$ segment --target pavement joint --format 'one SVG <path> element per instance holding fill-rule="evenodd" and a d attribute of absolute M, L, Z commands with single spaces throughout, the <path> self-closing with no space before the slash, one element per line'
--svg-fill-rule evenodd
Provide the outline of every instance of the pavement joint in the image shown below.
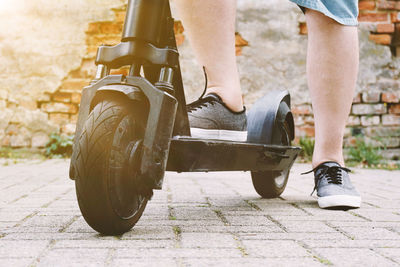
<path fill-rule="evenodd" d="M 388 260 L 393 262 L 394 263 L 399 264 L 399 262 L 395 260 L 390 257 L 386 256 L 385 254 L 381 253 L 375 249 L 374 248 L 370 248 L 371 251 L 377 254 L 382 257 L 387 259 Z"/>
<path fill-rule="evenodd" d="M 34 211 L 34 212 L 28 215 L 15 225 L 14 227 L 18 227 L 22 225 L 25 222 L 31 218 L 32 218 L 38 214 L 40 212 L 38 211 Z"/>
<path fill-rule="evenodd" d="M 80 216 L 81 215 L 76 215 L 72 217 L 73 218 L 58 230 L 59 233 L 64 233 L 67 229 L 70 226 L 76 221 L 77 221 Z"/>
<path fill-rule="evenodd" d="M 347 211 L 348 213 L 356 217 L 358 217 L 364 219 L 365 221 L 372 222 L 372 220 L 364 216 L 359 214 L 352 211 Z"/>
<path fill-rule="evenodd" d="M 300 210 L 307 214 L 308 215 L 312 216 L 313 214 L 310 212 L 299 206 L 298 204 L 294 203 L 290 203 L 291 206 L 295 207 L 295 208 Z"/>
<path fill-rule="evenodd" d="M 55 245 L 57 241 L 53 239 L 51 239 L 47 245 L 39 254 L 33 261 L 29 266 L 32 267 L 36 267 L 40 262 L 41 258 L 45 257 L 49 252 Z"/>
<path fill-rule="evenodd" d="M 108 254 L 105 260 L 105 266 L 110 266 L 112 263 L 114 256 L 116 252 L 116 248 L 110 248 L 108 252 Z"/>
<path fill-rule="evenodd" d="M 241 239 L 240 236 L 239 236 L 231 231 L 228 231 L 233 237 L 236 243 L 236 247 L 241 253 L 243 257 L 247 257 L 249 254 L 246 249 L 246 248 Z M 214 209 L 213 211 L 215 212 L 219 219 L 223 222 L 225 226 L 229 226 L 231 225 L 227 218 L 224 216 L 221 210 L 218 210 Z"/>
<path fill-rule="evenodd" d="M 262 209 L 254 203 L 248 200 L 244 200 L 246 203 L 254 209 L 258 211 L 262 211 Z"/>
<path fill-rule="evenodd" d="M 285 232 L 287 233 L 289 232 L 288 228 L 287 228 L 281 223 L 277 220 L 271 216 L 270 215 L 266 215 L 266 217 L 280 228 Z"/>
<path fill-rule="evenodd" d="M 345 231 L 343 230 L 339 227 L 333 225 L 326 221 L 324 221 L 325 225 L 326 225 L 331 228 L 347 237 L 348 238 L 352 240 L 353 240 L 355 239 L 356 238 Z"/>
<path fill-rule="evenodd" d="M 294 240 L 294 241 L 306 250 L 310 255 L 321 263 L 325 265 L 333 265 L 330 261 L 315 251 L 309 246 L 304 242 L 300 240 Z"/>

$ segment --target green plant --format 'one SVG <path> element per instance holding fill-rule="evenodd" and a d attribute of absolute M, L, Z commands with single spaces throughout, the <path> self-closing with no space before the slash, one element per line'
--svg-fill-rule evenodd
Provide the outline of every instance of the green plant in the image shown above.
<path fill-rule="evenodd" d="M 50 139 L 48 143 L 46 144 L 45 149 L 45 153 L 47 157 L 68 157 L 72 155 L 73 136 L 60 135 L 56 133 L 54 133 L 50 135 Z"/>
<path fill-rule="evenodd" d="M 363 137 L 358 137 L 356 140 L 355 145 L 348 150 L 348 160 L 352 163 L 360 163 L 363 165 L 370 167 L 379 165 L 381 163 L 382 157 L 379 153 L 381 149 L 377 148 L 370 144 L 368 144 L 361 138 Z"/>
<path fill-rule="evenodd" d="M 6 159 L 14 158 L 16 157 L 15 153 L 13 149 L 9 147 L 0 147 L 0 158 L 8 158 Z"/>
<path fill-rule="evenodd" d="M 303 160 L 307 161 L 311 161 L 312 159 L 315 144 L 315 140 L 313 138 L 305 137 L 301 137 L 299 141 L 299 144 L 302 149 L 301 153 L 300 151 L 300 156 Z"/>

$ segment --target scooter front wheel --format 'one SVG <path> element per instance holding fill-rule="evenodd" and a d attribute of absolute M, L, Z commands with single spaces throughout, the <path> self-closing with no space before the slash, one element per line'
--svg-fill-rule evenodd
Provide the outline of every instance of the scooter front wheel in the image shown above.
<path fill-rule="evenodd" d="M 77 146 L 78 151 L 75 163 L 76 176 L 75 183 L 77 196 L 80 209 L 85 220 L 94 230 L 107 235 L 117 235 L 129 231 L 141 217 L 149 198 L 138 191 L 138 176 L 141 157 L 141 145 L 144 135 L 145 123 L 143 109 L 140 102 L 133 102 L 117 95 L 108 98 L 98 103 L 91 112 L 85 124 Z"/>

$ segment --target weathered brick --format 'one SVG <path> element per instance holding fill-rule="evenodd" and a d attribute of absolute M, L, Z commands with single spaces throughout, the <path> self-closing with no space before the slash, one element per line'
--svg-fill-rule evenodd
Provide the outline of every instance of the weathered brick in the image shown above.
<path fill-rule="evenodd" d="M 299 22 L 298 27 L 299 25 L 299 34 L 302 35 L 306 35 L 308 34 L 308 30 L 306 22 Z"/>
<path fill-rule="evenodd" d="M 100 28 L 98 23 L 94 22 L 93 23 L 89 23 L 88 30 L 87 29 L 86 33 L 91 34 L 98 34 L 100 32 Z"/>
<path fill-rule="evenodd" d="M 70 115 L 70 117 L 69 121 L 74 124 L 76 124 L 78 120 L 78 114 L 73 114 L 75 115 Z"/>
<path fill-rule="evenodd" d="M 115 75 L 119 75 L 121 74 L 127 76 L 129 72 L 129 69 L 113 69 L 115 70 L 111 70 L 110 74 Z"/>
<path fill-rule="evenodd" d="M 377 27 L 377 32 L 380 33 L 394 33 L 395 29 L 394 24 L 378 24 Z"/>
<path fill-rule="evenodd" d="M 370 34 L 369 39 L 374 42 L 378 44 L 387 45 L 391 44 L 392 36 L 388 34 Z"/>
<path fill-rule="evenodd" d="M 49 115 L 49 120 L 53 122 L 58 125 L 61 125 L 67 123 L 69 120 L 69 116 L 68 114 L 52 113 L 50 114 Z"/>
<path fill-rule="evenodd" d="M 63 125 L 61 129 L 61 132 L 65 134 L 70 135 L 75 133 L 76 126 L 77 125 L 73 123 L 70 123 Z"/>
<path fill-rule="evenodd" d="M 347 124 L 349 126 L 359 126 L 361 123 L 360 117 L 358 116 L 349 116 Z"/>
<path fill-rule="evenodd" d="M 118 34 L 122 32 L 122 24 L 113 22 L 103 22 L 99 24 L 100 29 L 100 33 L 103 34 Z"/>
<path fill-rule="evenodd" d="M 387 13 L 361 13 L 358 18 L 359 22 L 382 22 L 389 21 L 389 17 Z"/>
<path fill-rule="evenodd" d="M 70 79 L 63 82 L 60 88 L 60 91 L 67 92 L 80 92 L 82 89 L 83 88 L 89 84 L 89 81 L 84 79 Z"/>
<path fill-rule="evenodd" d="M 369 127 L 364 129 L 365 135 L 369 136 L 382 137 L 399 137 L 400 135 L 400 127 L 396 126 L 379 126 L 375 127 Z"/>
<path fill-rule="evenodd" d="M 382 95 L 382 102 L 389 103 L 395 103 L 400 102 L 400 100 L 399 93 L 395 92 L 383 92 Z"/>
<path fill-rule="evenodd" d="M 389 108 L 389 113 L 392 114 L 400 114 L 400 104 L 393 104 L 395 105 L 390 105 Z"/>
<path fill-rule="evenodd" d="M 299 126 L 301 127 L 296 127 L 296 135 L 303 137 L 314 137 L 315 135 L 315 128 L 311 126 Z"/>
<path fill-rule="evenodd" d="M 38 106 L 36 101 L 30 101 L 24 100 L 19 102 L 19 106 L 23 107 L 30 110 L 36 110 Z"/>
<path fill-rule="evenodd" d="M 116 22 L 121 23 L 123 23 L 125 19 L 126 13 L 126 11 L 124 10 L 114 10 L 116 21 Z"/>
<path fill-rule="evenodd" d="M 368 103 L 376 103 L 380 102 L 380 92 L 366 92 L 362 93 L 362 98 L 363 102 Z"/>
<path fill-rule="evenodd" d="M 60 102 L 68 103 L 71 102 L 71 95 L 70 93 L 56 92 L 52 97 L 53 101 Z"/>
<path fill-rule="evenodd" d="M 353 101 L 353 103 L 361 103 L 361 95 L 362 94 L 358 93 L 354 96 Z"/>
<path fill-rule="evenodd" d="M 382 2 L 382 0 L 377 3 L 377 8 L 383 10 L 395 10 L 396 8 L 396 1 L 391 1 L 383 0 Z"/>
<path fill-rule="evenodd" d="M 390 14 L 391 22 L 396 23 L 396 22 L 400 22 L 400 20 L 399 13 L 397 12 L 393 12 Z"/>
<path fill-rule="evenodd" d="M 364 126 L 368 126 L 379 125 L 380 123 L 380 116 L 361 116 L 361 125 Z"/>
<path fill-rule="evenodd" d="M 375 84 L 379 90 L 384 91 L 395 91 L 398 89 L 400 89 L 400 82 L 397 80 L 396 80 L 389 78 L 380 78 Z"/>
<path fill-rule="evenodd" d="M 400 126 L 400 115 L 386 114 L 388 115 L 382 115 L 382 124 L 385 125 L 395 125 Z"/>
<path fill-rule="evenodd" d="M 400 149 L 388 149 L 380 151 L 380 153 L 384 158 L 394 160 L 399 160 L 400 158 Z"/>
<path fill-rule="evenodd" d="M 77 111 L 78 110 L 76 105 L 72 104 L 64 103 L 60 103 L 57 102 L 53 103 L 45 103 L 41 105 L 41 109 L 46 112 L 51 113 L 68 113 L 75 114 Z"/>
<path fill-rule="evenodd" d="M 292 107 L 292 112 L 293 114 L 306 115 L 312 114 L 312 109 L 311 105 L 307 104 L 302 104 L 304 105 L 297 105 Z"/>
<path fill-rule="evenodd" d="M 375 1 L 359 1 L 359 5 L 358 3 L 359 9 L 360 11 L 367 10 L 374 10 L 376 6 L 375 3 Z"/>
<path fill-rule="evenodd" d="M 354 104 L 352 107 L 352 114 L 359 115 L 368 115 L 385 114 L 387 111 L 387 107 L 383 104 Z"/>
<path fill-rule="evenodd" d="M 71 96 L 71 102 L 74 103 L 79 104 L 81 100 L 81 93 L 72 93 Z"/>
<path fill-rule="evenodd" d="M 40 148 L 45 147 L 45 146 L 49 141 L 50 140 L 48 134 L 47 134 L 43 132 L 38 132 L 34 134 L 33 134 L 31 142 L 31 146 L 35 148 Z"/>

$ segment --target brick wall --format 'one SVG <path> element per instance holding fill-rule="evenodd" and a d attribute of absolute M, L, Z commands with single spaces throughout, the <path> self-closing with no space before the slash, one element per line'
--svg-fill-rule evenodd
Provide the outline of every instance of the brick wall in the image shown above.
<path fill-rule="evenodd" d="M 81 97 L 81 92 L 82 88 L 88 85 L 95 74 L 95 64 L 94 62 L 98 46 L 102 44 L 114 45 L 120 42 L 125 15 L 125 8 L 116 8 L 112 9 L 115 14 L 115 19 L 111 21 L 91 22 L 88 27 L 86 40 L 87 48 L 86 56 L 82 59 L 82 63 L 80 67 L 70 73 L 63 81 L 60 87 L 53 94 L 46 94 L 43 98 L 38 101 L 37 106 L 43 111 L 49 114 L 49 120 L 60 126 L 60 130 L 62 134 L 73 134 L 75 130 L 75 125 Z M 184 33 L 184 29 L 181 22 L 177 20 L 174 28 L 178 45 L 181 45 L 185 41 Z M 240 56 L 242 48 L 249 44 L 239 33 L 236 33 L 236 54 Z M 128 67 L 117 70 L 112 70 L 110 74 L 122 74 L 127 75 L 129 71 Z"/>
<path fill-rule="evenodd" d="M 124 7 L 111 9 L 114 15 L 112 20 L 92 22 L 88 25 L 86 33 L 86 52 L 79 66 L 70 72 L 62 81 L 60 86 L 52 93 L 45 93 L 36 99 L 28 103 L 31 110 L 40 109 L 40 121 L 44 119 L 42 114 L 47 114 L 49 121 L 58 127 L 47 131 L 59 131 L 66 134 L 74 134 L 82 88 L 88 84 L 95 74 L 94 60 L 97 48 L 101 44 L 119 44 L 124 17 Z M 346 132 L 345 145 L 353 145 L 355 136 L 362 134 L 365 140 L 375 146 L 388 148 L 383 153 L 387 159 L 398 160 L 400 153 L 400 84 L 398 80 L 399 74 L 382 79 L 378 77 L 372 83 L 364 84 L 360 87 L 354 101 Z M 363 0 L 359 2 L 360 8 L 360 25 L 369 32 L 369 42 L 384 46 L 390 46 L 394 55 L 397 51 L 396 46 L 397 32 L 400 22 L 400 1 L 379 1 Z M 293 112 L 295 116 L 298 137 L 307 136 L 314 137 L 314 124 L 312 116 L 312 108 L 309 100 L 294 101 Z M 22 130 L 8 126 L 5 137 L 0 145 L 17 147 L 24 146 L 31 146 L 40 147 L 46 143 L 47 137 L 41 130 L 39 136 L 24 135 Z M 247 68 L 252 65 L 262 71 L 261 76 L 273 62 L 257 62 L 257 64 L 270 64 L 266 66 L 256 65 L 251 61 L 256 59 L 245 52 L 254 49 L 257 45 L 251 35 L 249 29 L 243 36 L 236 34 L 237 54 L 239 58 L 239 62 L 250 63 Z M 258 89 L 257 78 L 245 78 L 242 81 L 247 102 L 251 102 L 260 94 L 249 90 L 253 88 Z M 175 25 L 175 30 L 178 43 L 183 44 L 185 39 L 183 26 L 178 21 Z M 304 22 L 299 22 L 300 35 L 307 33 L 307 28 Z M 238 15 L 243 22 L 244 16 L 255 14 L 244 11 Z M 395 70 L 399 64 L 389 65 L 383 66 L 391 71 Z M 127 69 L 113 70 L 114 74 L 118 73 L 127 74 Z M 303 68 L 304 60 L 302 55 L 296 62 Z M 299 99 L 299 93 L 293 90 L 293 100 Z M 0 106 L 13 106 L 9 99 L 6 104 L 1 102 Z M 182 45 L 185 56 L 187 51 L 187 46 Z M 248 86 L 250 80 L 257 83 Z M 20 131 L 19 136 L 15 135 L 14 131 Z M 294 9 L 302 17 L 294 5 Z M 293 35 L 287 37 L 292 40 Z M 278 34 L 271 37 L 277 38 Z M 300 76 L 295 72 L 295 77 Z M 250 44 L 246 40 L 250 38 Z M 187 62 L 187 56 L 183 59 Z M 14 136 L 19 138 L 14 140 Z"/>

